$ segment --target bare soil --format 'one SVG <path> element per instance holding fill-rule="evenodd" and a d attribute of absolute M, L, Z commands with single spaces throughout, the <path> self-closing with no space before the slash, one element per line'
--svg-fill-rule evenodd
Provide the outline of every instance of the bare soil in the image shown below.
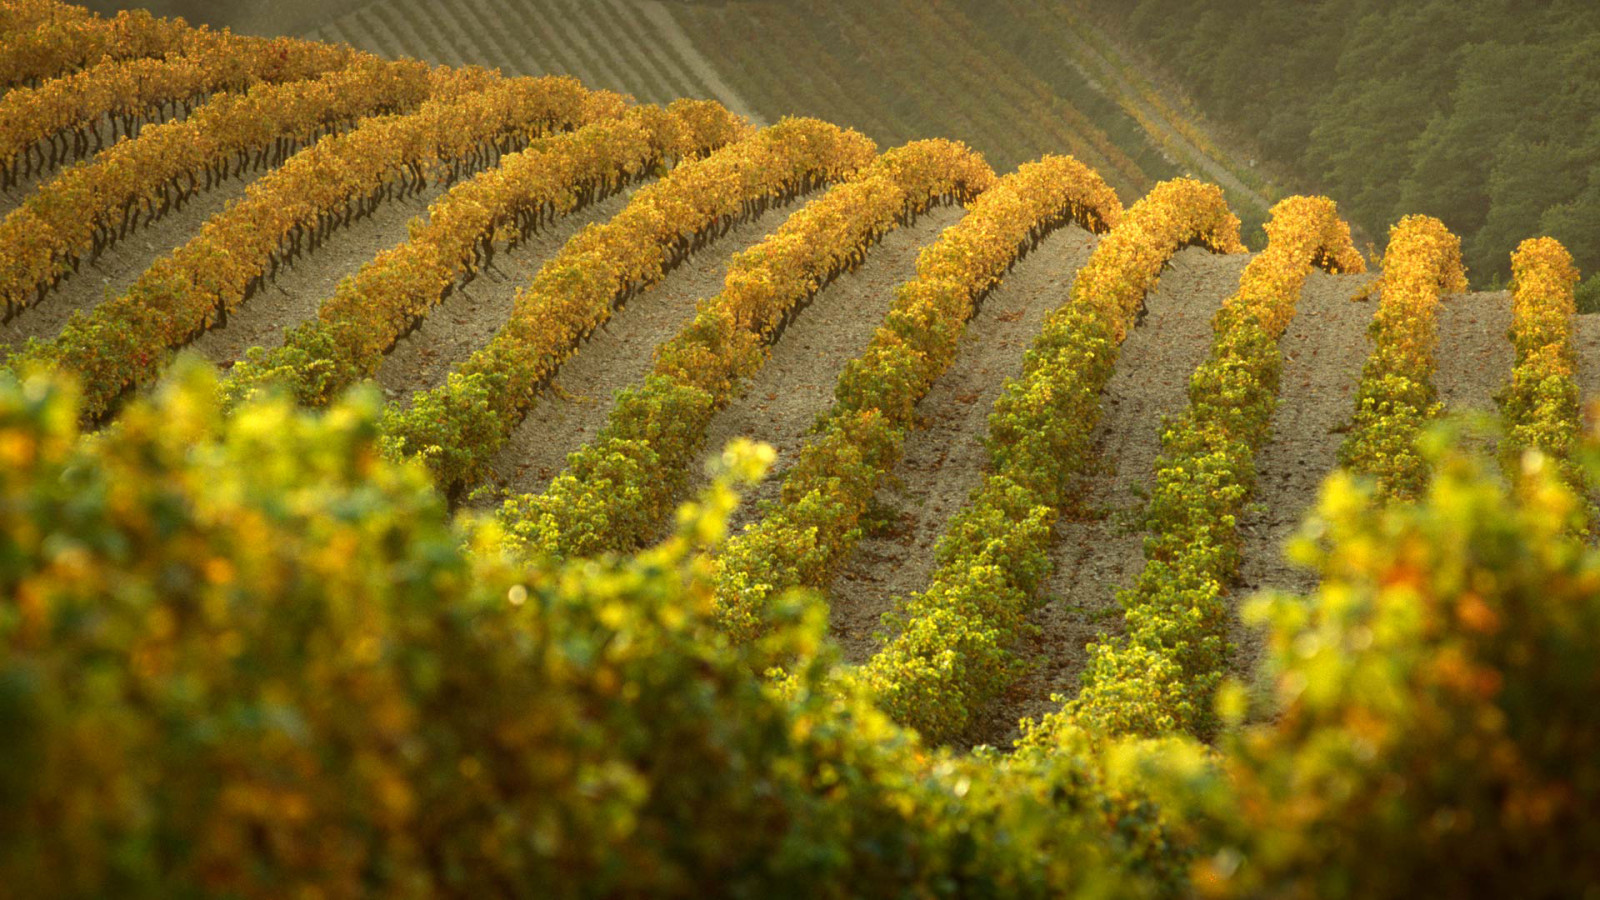
<path fill-rule="evenodd" d="M 1242 561 L 1239 583 L 1232 594 L 1237 605 L 1263 589 L 1306 591 L 1316 586 L 1313 574 L 1290 564 L 1282 550 L 1314 503 L 1323 480 L 1338 465 L 1338 455 L 1353 414 L 1355 390 L 1371 345 L 1366 335 L 1378 300 L 1352 301 L 1351 297 L 1376 276 L 1369 274 L 1335 276 L 1316 271 L 1308 279 L 1297 304 L 1296 314 L 1278 343 L 1283 358 L 1278 405 L 1273 416 L 1271 437 L 1256 455 L 1257 481 L 1254 502 L 1239 521 Z M 1253 670 L 1261 652 L 1260 637 L 1237 621 L 1233 641 L 1240 650 L 1235 659 L 1235 674 L 1245 675 Z"/>
<path fill-rule="evenodd" d="M 404 199 L 392 199 L 382 204 L 371 214 L 333 231 L 316 250 L 305 253 L 291 264 L 280 266 L 276 278 L 229 316 L 226 325 L 203 333 L 187 347 L 226 369 L 243 356 L 247 349 L 258 346 L 274 348 L 282 344 L 285 329 L 315 316 L 322 301 L 333 294 L 340 280 L 354 274 L 380 252 L 408 240 L 408 223 L 415 217 L 427 217 L 428 205 L 449 189 L 437 181 L 419 193 Z"/>
<path fill-rule="evenodd" d="M 944 525 L 981 482 L 988 459 L 981 440 L 987 431 L 987 418 L 1007 379 L 1021 375 L 1024 354 L 1050 313 L 1068 300 L 1077 273 L 1099 241 L 1094 235 L 1070 225 L 1053 233 L 1022 261 L 984 301 L 966 329 L 954 361 L 917 408 L 919 428 L 907 435 L 901 460 L 874 499 L 888 523 L 865 534 L 828 589 L 832 634 L 849 662 L 862 663 L 882 645 L 878 635 L 883 615 L 893 609 L 897 599 L 925 586 L 933 567 L 933 546 Z"/>
<path fill-rule="evenodd" d="M 1575 349 L 1578 360 L 1576 379 L 1581 397 L 1585 404 L 1586 412 L 1591 412 L 1587 404 L 1600 399 L 1600 313 L 1577 316 L 1574 334 Z"/>
<path fill-rule="evenodd" d="M 791 324 L 773 348 L 771 357 L 738 397 L 712 420 L 701 461 L 692 476 L 691 490 L 706 484 L 706 471 L 729 441 L 744 437 L 769 443 L 778 451 L 775 466 L 764 483 L 746 495 L 732 524 L 737 529 L 757 518 L 763 505 L 778 498 L 784 472 L 794 464 L 818 417 L 833 404 L 835 383 L 847 363 L 864 352 L 893 303 L 895 287 L 913 278 L 919 252 L 964 215 L 960 206 L 947 206 L 929 210 L 916 222 L 888 234 L 870 253 L 865 264 L 856 272 L 842 277 L 822 292 Z"/>
<path fill-rule="evenodd" d="M 1471 410 L 1494 413 L 1497 409 L 1495 395 L 1509 380 L 1514 363 L 1514 350 L 1508 335 L 1512 320 L 1510 294 L 1506 292 L 1484 292 L 1446 296 L 1439 306 L 1436 384 L 1440 399 L 1451 413 Z"/>
<path fill-rule="evenodd" d="M 192 238 L 206 221 L 243 195 L 247 187 L 270 170 L 248 172 L 243 178 L 229 179 L 191 198 L 181 208 L 169 210 L 166 215 L 147 225 L 143 225 L 109 247 L 94 261 L 85 260 L 76 274 L 69 274 L 37 304 L 23 311 L 11 321 L 0 326 L 0 347 L 16 348 L 30 338 L 50 339 L 56 336 L 74 312 L 91 310 L 109 295 L 121 295 L 155 262 Z"/>
<path fill-rule="evenodd" d="M 376 378 L 388 396 L 408 406 L 412 392 L 426 390 L 443 384 L 450 371 L 487 343 L 509 318 L 517 291 L 532 282 L 542 265 L 562 248 L 569 239 L 590 224 L 606 221 L 618 214 L 640 185 L 635 185 L 546 226 L 513 249 L 499 249 L 492 266 L 480 273 L 472 283 L 456 290 L 428 315 L 420 327 L 399 342 L 380 367 Z"/>
<path fill-rule="evenodd" d="M 564 468 L 567 457 L 591 440 L 605 422 L 618 390 L 641 382 L 651 368 L 654 350 L 693 318 L 697 303 L 720 292 L 729 262 L 738 253 L 759 242 L 799 207 L 774 207 L 760 216 L 739 224 L 712 245 L 679 265 L 651 290 L 629 302 L 572 357 L 563 364 L 552 383 L 493 462 L 490 484 L 511 494 L 538 493 Z"/>

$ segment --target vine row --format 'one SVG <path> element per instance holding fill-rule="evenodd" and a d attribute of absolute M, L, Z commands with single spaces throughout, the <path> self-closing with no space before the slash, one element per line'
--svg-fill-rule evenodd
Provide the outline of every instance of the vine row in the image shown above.
<path fill-rule="evenodd" d="M 387 199 L 419 192 L 438 175 L 456 179 L 464 166 L 483 167 L 542 132 L 621 115 L 624 99 L 608 92 L 590 93 L 574 79 L 562 77 L 501 79 L 496 75 L 480 88 L 481 70 L 462 70 L 458 77 L 475 88 L 464 95 L 445 89 L 410 115 L 371 118 L 348 133 L 326 137 L 250 187 L 243 199 L 206 223 L 196 237 L 146 271 L 127 293 L 97 307 L 91 315 L 74 317 L 54 342 L 29 345 L 22 357 L 56 363 L 76 373 L 82 381 L 85 414 L 101 418 L 125 390 L 153 379 L 172 350 L 213 326 L 225 324 L 227 314 L 274 276 L 279 264 L 317 247 L 334 229 L 366 215 Z"/>
<path fill-rule="evenodd" d="M 932 742 L 962 734 L 973 713 L 1013 679 L 1018 665 L 1012 651 L 1041 582 L 1050 572 L 1049 548 L 1054 524 L 1071 482 L 1091 456 L 1090 438 L 1100 415 L 1100 395 L 1113 372 L 1121 343 L 1168 260 L 1183 247 L 1200 245 L 1214 252 L 1243 253 L 1238 220 L 1228 209 L 1219 188 L 1182 177 L 1161 183 L 1131 208 L 1101 242 L 1077 277 L 1068 303 L 1051 315 L 1026 355 L 1022 375 L 1007 382 L 990 418 L 987 442 L 991 470 L 964 507 L 953 516 L 935 547 L 936 569 L 926 590 L 913 595 L 888 624 L 898 632 L 860 671 L 860 676 L 892 718 L 921 731 Z"/>
<path fill-rule="evenodd" d="M 27 306 L 40 302 L 69 271 L 76 271 L 86 255 L 91 259 L 144 222 L 148 223 L 221 180 L 280 162 L 300 146 L 368 115 L 414 107 L 429 95 L 431 76 L 423 63 L 391 63 L 369 58 L 311 81 L 259 86 L 242 95 L 218 95 L 187 119 L 145 128 L 137 139 L 122 141 L 95 157 L 65 169 L 0 221 L 0 255 L 10 263 L 0 274 L 0 295 L 7 320 Z"/>
<path fill-rule="evenodd" d="M 822 588 L 856 543 L 859 524 L 874 494 L 897 462 L 917 404 L 954 359 L 968 320 L 1014 265 L 1057 229 L 1071 223 L 1100 234 L 1119 222 L 1122 203 L 1096 172 L 1071 157 L 1047 156 L 1004 177 L 975 201 L 967 214 L 918 256 L 916 278 L 898 287 L 894 303 L 863 354 L 846 365 L 835 388 L 835 400 L 783 479 L 779 504 L 748 529 L 729 540 L 716 562 L 717 615 L 724 630 L 739 641 L 762 634 L 766 599 L 794 587 Z"/>
<path fill-rule="evenodd" d="M 540 269 L 532 284 L 518 293 L 509 322 L 437 389 L 416 394 L 410 410 L 391 409 L 385 420 L 385 449 L 397 456 L 416 456 L 432 470 L 442 490 L 454 495 L 476 480 L 533 403 L 546 380 L 616 308 L 655 285 L 668 271 L 740 222 L 823 184 L 851 176 L 872 158 L 875 145 L 861 134 L 815 119 L 787 118 L 704 159 L 679 166 L 658 182 L 640 189 L 616 218 L 580 232 Z"/>
<path fill-rule="evenodd" d="M 93 14 L 84 7 L 55 0 L 0 0 L 0 38 L 14 39 L 17 34 L 31 31 L 48 22 L 70 22 L 88 18 Z"/>
<path fill-rule="evenodd" d="M 1087 725 L 1096 733 L 1153 736 L 1181 730 L 1208 737 L 1214 730 L 1213 699 L 1231 651 L 1226 638 L 1231 618 L 1226 593 L 1241 564 L 1237 520 L 1255 489 L 1255 452 L 1267 441 L 1277 400 L 1282 361 L 1277 342 L 1293 317 L 1303 286 L 1315 267 L 1335 273 L 1365 272 L 1365 265 L 1331 199 L 1296 196 L 1275 204 L 1266 227 L 1268 247 L 1246 267 L 1238 290 L 1214 316 L 1212 354 L 1191 376 L 1186 413 L 1165 429 L 1146 517 L 1145 566 L 1133 587 L 1118 593 L 1126 618 L 1125 638 L 1090 645 L 1080 695 L 1057 714 Z"/>
<path fill-rule="evenodd" d="M 386 354 L 460 283 L 469 283 L 478 271 L 491 263 L 498 243 L 514 244 L 534 230 L 675 160 L 699 158 L 741 137 L 744 122 L 713 101 L 677 100 L 666 109 L 646 105 L 630 109 L 620 119 L 595 122 L 569 134 L 553 136 L 528 149 L 503 156 L 499 165 L 457 185 L 430 207 L 427 222 L 415 228 L 409 240 L 368 262 L 321 304 L 317 318 L 290 329 L 282 346 L 270 352 L 257 348 L 231 370 L 224 390 L 235 403 L 270 381 L 287 387 L 302 405 L 324 406 L 341 390 L 376 372 Z"/>
<path fill-rule="evenodd" d="M 257 83 L 280 83 L 314 78 L 348 65 L 356 56 L 348 47 L 293 39 L 238 36 L 201 29 L 190 33 L 181 52 L 163 59 L 108 60 L 70 76 L 52 79 L 35 88 L 16 88 L 0 97 L 0 187 L 9 188 L 19 180 L 49 170 L 66 161 L 96 153 L 122 136 L 134 137 L 145 122 L 168 119 L 180 110 L 187 116 L 204 97 L 219 92 L 245 90 Z"/>
<path fill-rule="evenodd" d="M 181 51 L 185 40 L 192 31 L 181 19 L 156 18 L 144 10 L 122 10 L 110 19 L 92 15 L 52 15 L 52 10 L 31 6 L 26 14 L 36 23 L 32 29 L 9 34 L 0 46 L 0 89 L 37 84 L 46 79 L 69 73 L 105 58 L 122 59 L 162 56 Z"/>
<path fill-rule="evenodd" d="M 1441 412 L 1431 377 L 1435 369 L 1436 315 L 1441 293 L 1465 291 L 1467 283 L 1461 260 L 1460 240 L 1437 219 L 1424 215 L 1410 215 L 1393 226 L 1384 258 L 1380 305 L 1370 331 L 1375 346 L 1365 365 L 1357 392 L 1353 424 L 1340 452 L 1341 464 L 1376 481 L 1377 496 L 1382 500 L 1417 498 L 1428 481 L 1428 465 L 1416 448 L 1416 439 L 1427 422 Z"/>
<path fill-rule="evenodd" d="M 740 384 L 761 368 L 789 320 L 839 276 L 855 270 L 881 238 L 938 202 L 969 202 L 993 184 L 995 175 L 982 159 L 957 141 L 916 141 L 887 152 L 847 181 L 790 217 L 776 232 L 732 260 L 721 293 L 702 304 L 694 320 L 657 349 L 654 367 L 641 386 L 622 392 L 595 441 L 569 457 L 568 464 L 543 494 L 513 499 L 500 510 L 510 546 L 523 553 L 572 557 L 635 549 L 659 529 L 685 487 L 713 414 L 731 400 Z"/>
<path fill-rule="evenodd" d="M 1535 449 L 1558 468 L 1564 480 L 1578 496 L 1587 496 L 1585 475 L 1574 457 L 1582 429 L 1580 394 L 1575 378 L 1577 360 L 1573 339 L 1575 308 L 1574 289 L 1581 276 L 1570 253 L 1555 238 L 1543 237 L 1524 240 L 1512 255 L 1513 284 L 1511 337 L 1516 359 L 1509 382 L 1499 397 L 1505 428 L 1509 467 L 1515 472 L 1522 470 L 1522 451 Z M 1586 528 L 1593 520 L 1593 509 L 1585 509 L 1581 528 Z"/>

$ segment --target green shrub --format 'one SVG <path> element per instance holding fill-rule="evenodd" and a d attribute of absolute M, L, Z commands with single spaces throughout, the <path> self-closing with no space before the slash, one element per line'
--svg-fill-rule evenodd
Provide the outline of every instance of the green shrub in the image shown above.
<path fill-rule="evenodd" d="M 746 897 L 1172 895 L 1186 877 L 1191 830 L 1175 830 L 1131 777 L 1106 767 L 1086 736 L 1068 733 L 1053 747 L 1004 760 L 929 753 L 858 694 L 830 682 L 821 608 L 782 604 L 761 641 L 731 646 L 713 624 L 710 551 L 736 501 L 730 485 L 761 470 L 759 454 L 735 449 L 724 474 L 666 544 L 634 557 L 519 568 L 486 551 L 494 525 L 466 548 L 421 465 L 389 463 L 378 447 L 378 399 L 368 392 L 314 415 L 284 398 L 248 402 L 231 418 L 221 415 L 214 374 L 190 367 L 96 440 L 79 440 L 74 392 L 51 380 L 0 383 L 0 819 L 0 883 L 26 897 L 705 896 Z M 781 688 L 750 675 L 780 659 L 792 674 Z"/>
<path fill-rule="evenodd" d="M 1566 525 L 1579 503 L 1553 465 L 1528 473 L 1538 489 L 1514 493 L 1497 477 L 1492 460 L 1434 451 L 1440 439 L 1423 441 L 1436 472 L 1420 503 L 1383 506 L 1375 484 L 1340 474 L 1331 479 L 1292 552 L 1322 578 L 1315 596 L 1272 596 L 1253 605 L 1252 618 L 1271 627 L 1266 673 L 1275 685 L 1273 723 L 1229 735 L 1221 744 L 1236 791 L 1237 818 L 1205 867 L 1200 887 L 1236 896 L 1283 897 L 1592 897 L 1600 894 L 1600 726 L 1593 710 L 1600 679 L 1600 554 L 1569 538 Z"/>

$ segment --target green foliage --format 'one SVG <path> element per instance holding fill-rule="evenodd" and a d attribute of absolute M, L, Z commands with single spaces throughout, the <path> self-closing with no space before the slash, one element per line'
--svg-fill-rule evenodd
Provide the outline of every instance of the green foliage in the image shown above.
<path fill-rule="evenodd" d="M 876 491 L 898 461 L 905 435 L 913 426 L 916 405 L 955 357 L 967 323 L 982 297 L 998 284 L 1019 256 L 1070 220 L 1093 232 L 1108 230 L 1122 214 L 1121 206 L 1099 177 L 1072 158 L 1051 156 L 1026 164 L 984 192 L 962 220 L 919 254 L 916 279 L 897 287 L 893 305 L 863 354 L 847 363 L 836 385 L 834 405 L 819 417 L 813 438 L 804 446 L 783 480 L 780 502 L 753 525 L 732 539 L 719 560 L 719 616 L 732 636 L 748 639 L 760 633 L 762 611 L 770 596 L 793 587 L 822 588 L 868 526 Z"/>
<path fill-rule="evenodd" d="M 1184 882 L 1195 832 L 1172 824 L 1123 758 L 1148 759 L 1153 748 L 1103 752 L 1083 734 L 1063 734 L 1055 745 L 1005 759 L 932 754 L 830 674 L 821 608 L 792 604 L 761 641 L 731 646 L 712 624 L 709 555 L 736 501 L 732 485 L 756 477 L 772 455 L 736 445 L 713 489 L 681 515 L 675 537 L 637 557 L 517 568 L 479 544 L 466 548 L 421 465 L 390 463 L 378 449 L 377 399 L 368 392 L 314 415 L 283 399 L 255 400 L 224 418 L 209 371 L 189 367 L 96 440 L 79 440 L 74 392 L 48 379 L 0 385 L 0 760 L 0 875 L 10 892 L 29 897 L 528 896 L 532 897 L 1171 896 Z M 1198 749 L 1164 748 L 1159 767 L 1207 778 Z M 792 675 L 782 686 L 749 675 L 781 659 Z"/>
<path fill-rule="evenodd" d="M 1053 527 L 1072 479 L 1091 457 L 1090 438 L 1100 414 L 1099 396 L 1114 370 L 1120 346 L 1140 301 L 1156 284 L 1164 262 L 1185 245 L 1199 244 L 1217 252 L 1239 252 L 1238 221 L 1223 204 L 1220 190 L 1184 178 L 1165 183 L 1133 207 L 1102 242 L 1076 280 L 1071 299 L 1051 316 L 1025 356 L 1023 375 L 1008 381 L 991 414 L 986 446 L 992 469 L 967 503 L 951 519 L 935 548 L 936 569 L 926 590 L 913 595 L 893 621 L 897 632 L 862 672 L 885 710 L 934 741 L 961 735 L 972 715 L 1016 677 L 1018 665 L 1012 651 L 1052 564 L 1049 553 Z"/>
<path fill-rule="evenodd" d="M 1551 469 L 1534 475 L 1536 489 L 1514 492 L 1496 477 L 1492 461 L 1432 451 L 1436 473 L 1421 503 L 1384 506 L 1371 484 L 1335 475 L 1293 548 L 1296 559 L 1315 568 L 1322 583 L 1315 596 L 1272 596 L 1253 605 L 1249 617 L 1271 629 L 1264 674 L 1274 685 L 1274 723 L 1230 735 L 1220 744 L 1237 791 L 1233 816 L 1198 881 L 1203 893 L 1256 897 L 1595 896 L 1600 890 L 1600 820 L 1600 724 L 1591 711 L 1600 684 L 1600 555 L 1565 534 L 1579 502 Z"/>
<path fill-rule="evenodd" d="M 1335 271 L 1360 271 L 1365 268 L 1333 203 L 1325 198 L 1291 197 L 1274 206 L 1268 248 L 1248 265 L 1237 290 L 1214 316 L 1212 353 L 1190 377 L 1188 409 L 1162 435 L 1162 452 L 1144 515 L 1146 564 L 1134 585 L 1117 595 L 1125 611 L 1123 636 L 1091 645 L 1079 695 L 1027 736 L 1030 743 L 1074 720 L 1101 734 L 1161 735 L 1175 729 L 1205 737 L 1214 734 L 1213 695 L 1222 680 L 1232 649 L 1227 639 L 1232 614 L 1226 591 L 1241 565 L 1237 523 L 1255 487 L 1254 453 L 1266 440 L 1278 393 L 1281 361 L 1277 340 L 1292 319 L 1302 287 L 1316 265 Z"/>

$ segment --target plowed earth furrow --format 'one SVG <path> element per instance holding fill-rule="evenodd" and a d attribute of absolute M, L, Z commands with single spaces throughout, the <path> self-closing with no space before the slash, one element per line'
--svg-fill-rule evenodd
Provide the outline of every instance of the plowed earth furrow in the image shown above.
<path fill-rule="evenodd" d="M 38 303 L 24 309 L 8 323 L 0 324 L 0 347 L 14 350 L 31 338 L 50 339 L 55 337 L 74 312 L 89 312 L 110 294 L 121 295 L 155 262 L 192 238 L 209 218 L 221 212 L 233 201 L 243 196 L 248 186 L 273 170 L 267 168 L 246 173 L 242 178 L 230 178 L 197 195 L 147 226 L 141 226 L 107 248 L 95 260 L 84 259 L 77 274 L 70 273 Z"/>
<path fill-rule="evenodd" d="M 716 460 L 727 443 L 741 436 L 771 444 L 777 450 L 777 460 L 765 483 L 747 494 L 731 525 L 740 528 L 758 518 L 762 502 L 777 499 L 784 470 L 795 461 L 818 416 L 832 405 L 837 378 L 847 363 L 864 351 L 893 303 L 895 287 L 915 277 L 917 255 L 964 215 L 959 205 L 932 208 L 915 222 L 890 233 L 868 253 L 867 261 L 857 272 L 840 277 L 799 314 L 772 347 L 772 356 L 733 402 L 712 420 L 700 464 L 692 475 L 691 494 L 706 484 L 705 467 Z"/>
<path fill-rule="evenodd" d="M 315 316 L 320 302 L 333 293 L 340 280 L 355 273 L 380 252 L 406 240 L 408 222 L 415 217 L 427 215 L 427 206 L 450 188 L 436 181 L 418 195 L 384 202 L 370 215 L 331 232 L 319 247 L 303 254 L 291 264 L 280 266 L 276 278 L 229 316 L 226 325 L 205 331 L 188 347 L 225 368 L 244 356 L 245 351 L 253 346 L 276 347 L 282 343 L 283 329 Z"/>
<path fill-rule="evenodd" d="M 601 200 L 586 208 L 552 223 L 509 251 L 503 248 L 496 252 L 493 265 L 464 288 L 458 288 L 427 316 L 421 326 L 400 341 L 377 372 L 377 379 L 391 399 L 408 405 L 414 391 L 431 389 L 443 383 L 448 373 L 480 347 L 484 346 L 509 318 L 517 290 L 532 282 L 540 267 L 574 235 L 589 224 L 605 222 L 622 210 L 637 186 Z"/>
<path fill-rule="evenodd" d="M 1438 338 L 1436 386 L 1441 400 L 1449 411 L 1496 411 L 1495 394 L 1509 379 L 1514 363 L 1514 349 L 1508 337 L 1512 316 L 1510 295 L 1506 292 L 1485 292 L 1445 296 L 1441 300 L 1438 312 Z"/>
<path fill-rule="evenodd" d="M 1242 559 L 1235 606 L 1261 589 L 1308 590 L 1316 585 L 1314 575 L 1289 563 L 1282 549 L 1311 508 L 1324 479 L 1338 466 L 1339 450 L 1352 414 L 1357 383 L 1371 345 L 1366 336 L 1377 301 L 1354 302 L 1349 298 L 1374 279 L 1376 274 L 1335 276 L 1316 271 L 1307 279 L 1294 316 L 1278 344 L 1283 357 L 1278 406 L 1273 415 L 1270 440 L 1257 452 L 1256 506 L 1248 509 L 1239 524 Z M 1232 637 L 1239 649 L 1235 670 L 1242 674 L 1252 670 L 1260 650 L 1258 638 L 1241 628 Z"/>
<path fill-rule="evenodd" d="M 831 631 L 850 661 L 862 662 L 879 648 L 874 636 L 895 595 L 905 595 L 926 585 L 932 566 L 932 549 L 945 523 L 981 481 L 987 457 L 980 442 L 987 431 L 987 418 L 1006 378 L 1021 374 L 1024 354 L 1050 313 L 1069 299 L 1077 270 L 1086 262 L 1099 239 L 1071 225 L 1057 230 L 1017 266 L 983 303 L 966 330 L 955 360 L 916 409 L 920 427 L 906 437 L 902 459 L 874 500 L 887 513 L 885 525 L 868 531 L 829 588 Z"/>
<path fill-rule="evenodd" d="M 1023 661 L 1031 666 L 1027 674 L 985 711 L 973 730 L 975 740 L 1006 747 L 1020 734 L 1016 723 L 1023 717 L 1037 718 L 1059 707 L 1050 697 L 1075 694 L 1088 642 L 1121 629 L 1122 617 L 1115 591 L 1132 584 L 1144 565 L 1143 531 L 1134 524 L 1143 506 L 1142 496 L 1151 486 L 1165 417 L 1179 416 L 1187 406 L 1189 377 L 1211 351 L 1211 319 L 1224 300 L 1236 291 L 1249 255 L 1216 256 L 1198 247 L 1178 253 L 1147 302 L 1148 316 L 1124 341 L 1115 371 L 1102 397 L 1102 416 L 1093 435 L 1096 459 L 1082 482 L 1081 498 L 1076 508 L 1069 505 L 1057 522 L 1053 572 L 1043 589 L 1044 603 L 1029 617 L 1037 630 L 1018 650 Z"/>
<path fill-rule="evenodd" d="M 607 419 L 616 390 L 639 383 L 652 367 L 654 348 L 671 337 L 694 317 L 697 302 L 715 295 L 721 289 L 729 261 L 737 253 L 757 243 L 802 206 L 797 204 L 786 207 L 775 206 L 760 216 L 737 225 L 715 243 L 675 268 L 655 287 L 630 301 L 558 370 L 550 387 L 533 407 L 493 462 L 490 483 L 518 494 L 541 492 L 566 464 L 566 457 L 592 439 Z"/>

